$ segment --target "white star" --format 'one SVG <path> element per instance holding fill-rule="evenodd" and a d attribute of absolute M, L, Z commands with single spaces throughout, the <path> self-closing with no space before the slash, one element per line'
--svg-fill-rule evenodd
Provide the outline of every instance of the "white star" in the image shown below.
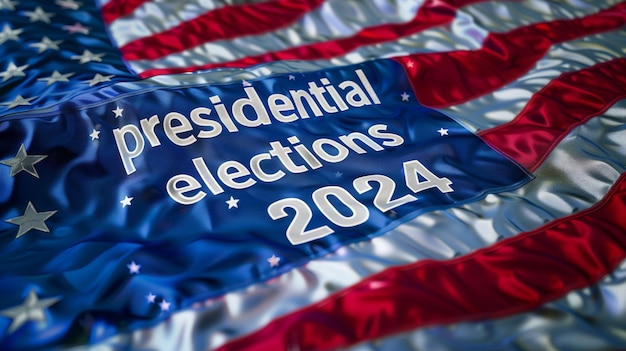
<path fill-rule="evenodd" d="M 13 101 L 0 103 L 0 105 L 7 105 L 9 110 L 10 109 L 19 106 L 27 106 L 31 105 L 29 102 L 37 97 L 25 98 L 24 98 L 20 95 L 18 95 Z"/>
<path fill-rule="evenodd" d="M 404 91 L 401 95 L 402 101 L 409 101 L 409 99 L 410 95 L 405 92 Z"/>
<path fill-rule="evenodd" d="M 13 62 L 9 62 L 7 69 L 3 72 L 0 72 L 0 76 L 4 77 L 3 78 L 3 82 L 13 77 L 21 76 L 25 76 L 24 70 L 30 66 L 28 65 L 16 66 Z"/>
<path fill-rule="evenodd" d="M 23 31 L 22 29 L 17 29 L 13 30 L 7 23 L 3 28 L 2 32 L 0 32 L 0 44 L 2 44 L 7 41 L 9 40 L 13 40 L 18 41 L 19 39 L 18 35 L 19 36 Z"/>
<path fill-rule="evenodd" d="M 41 53 L 49 49 L 58 51 L 60 49 L 58 45 L 64 41 L 60 40 L 54 41 L 45 36 L 44 36 L 40 42 L 38 43 L 32 43 L 28 45 L 32 47 L 38 48 L 38 53 Z"/>
<path fill-rule="evenodd" d="M 413 68 L 414 66 L 414 62 L 412 61 L 408 61 L 407 63 L 407 67 L 409 68 Z"/>
<path fill-rule="evenodd" d="M 295 80 L 295 76 L 293 75 L 289 75 L 289 80 Z"/>
<path fill-rule="evenodd" d="M 279 265 L 280 257 L 274 256 L 276 255 L 272 255 L 271 257 L 267 259 L 267 261 L 270 265 L 272 267 L 277 267 Z"/>
<path fill-rule="evenodd" d="M 82 54 L 80 55 L 75 55 L 70 58 L 74 60 L 79 60 L 80 64 L 88 63 L 89 62 L 93 61 L 102 62 L 102 57 L 106 54 L 104 53 L 95 54 L 88 50 L 84 50 Z"/>
<path fill-rule="evenodd" d="M 74 74 L 75 73 L 70 73 L 62 74 L 59 72 L 55 70 L 52 74 L 51 76 L 43 78 L 39 78 L 36 80 L 46 81 L 47 83 L 46 85 L 48 86 L 57 82 L 69 82 L 68 78 Z"/>
<path fill-rule="evenodd" d="M 164 298 L 159 304 L 159 306 L 161 309 L 161 311 L 169 311 L 169 310 L 171 303 L 166 301 Z"/>
<path fill-rule="evenodd" d="M 438 130 L 437 131 L 440 135 L 441 136 L 448 135 L 448 129 L 441 128 Z"/>
<path fill-rule="evenodd" d="M 131 206 L 131 202 L 133 199 L 133 197 L 124 196 L 126 197 L 122 200 L 119 202 L 122 204 L 122 208 L 125 208 L 127 206 Z"/>
<path fill-rule="evenodd" d="M 44 222 L 58 211 L 51 211 L 37 212 L 32 203 L 29 202 L 25 210 L 24 215 L 5 220 L 7 222 L 19 226 L 18 233 L 16 239 L 30 231 L 30 230 L 35 229 L 44 232 L 51 232 Z"/>
<path fill-rule="evenodd" d="M 129 270 L 129 274 L 139 274 L 140 272 L 141 265 L 136 264 L 134 261 L 131 261 L 131 263 L 126 265 Z"/>
<path fill-rule="evenodd" d="M 155 303 L 156 295 L 155 295 L 150 292 L 149 293 L 149 294 L 145 296 L 148 303 Z"/>
<path fill-rule="evenodd" d="M 92 133 L 88 135 L 91 137 L 92 140 L 100 139 L 99 138 L 100 131 L 99 131 L 95 129 L 93 129 Z"/>
<path fill-rule="evenodd" d="M 115 114 L 115 118 L 122 117 L 122 115 L 123 109 L 118 106 L 115 107 L 117 108 L 111 111 Z"/>
<path fill-rule="evenodd" d="M 55 1 L 56 4 L 66 9 L 69 9 L 76 10 L 80 8 L 81 2 L 77 2 L 73 0 L 59 0 Z"/>
<path fill-rule="evenodd" d="M 104 82 L 109 82 L 114 75 L 110 75 L 104 76 L 98 73 L 96 73 L 92 79 L 88 81 L 84 81 L 84 83 L 89 83 L 89 85 L 90 87 Z"/>
<path fill-rule="evenodd" d="M 8 331 L 9 335 L 29 321 L 33 321 L 46 322 L 46 319 L 44 309 L 54 304 L 60 300 L 60 297 L 48 298 L 39 300 L 34 290 L 29 290 L 29 294 L 21 305 L 0 311 L 0 315 L 13 319 Z"/>
<path fill-rule="evenodd" d="M 25 11 L 26 16 L 28 16 L 31 22 L 41 21 L 47 23 L 51 23 L 51 17 L 55 16 L 55 14 L 53 13 L 49 13 L 45 12 L 40 6 L 36 7 L 35 11 Z"/>
<path fill-rule="evenodd" d="M 250 87 L 252 84 L 246 81 L 247 80 L 242 80 L 242 83 L 244 87 Z"/>
<path fill-rule="evenodd" d="M 0 161 L 0 163 L 11 167 L 11 171 L 10 176 L 12 177 L 22 171 L 25 171 L 39 179 L 39 175 L 34 167 L 34 165 L 47 157 L 47 155 L 28 155 L 25 149 L 24 143 L 22 144 L 19 149 L 15 157 L 7 159 Z"/>
<path fill-rule="evenodd" d="M 228 209 L 234 208 L 238 208 L 238 205 L 239 199 L 235 199 L 232 195 L 228 201 L 224 201 L 228 204 Z"/>
<path fill-rule="evenodd" d="M 5 9 L 7 9 L 13 11 L 15 10 L 15 5 L 19 4 L 18 3 L 17 1 L 5 0 L 0 0 L 0 10 Z"/>
<path fill-rule="evenodd" d="M 62 29 L 67 30 L 70 34 L 77 33 L 81 33 L 87 35 L 89 34 L 90 27 L 86 27 L 79 23 L 76 23 L 72 25 L 66 25 L 62 27 Z"/>

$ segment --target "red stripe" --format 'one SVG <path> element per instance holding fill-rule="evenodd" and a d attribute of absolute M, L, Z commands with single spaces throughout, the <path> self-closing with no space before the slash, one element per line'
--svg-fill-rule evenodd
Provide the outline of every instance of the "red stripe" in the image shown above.
<path fill-rule="evenodd" d="M 562 296 L 571 291 L 594 283 L 613 270 L 626 256 L 626 176 L 622 176 L 602 201 L 586 211 L 558 220 L 537 230 L 524 233 L 468 255 L 446 261 L 427 260 L 381 272 L 316 304 L 275 320 L 259 331 L 224 345 L 218 350 L 323 350 L 345 346 L 358 342 L 428 325 L 500 317 L 530 310 Z"/>
<path fill-rule="evenodd" d="M 586 17 L 570 20 L 560 20 L 521 27 L 506 33 L 489 34 L 480 50 L 472 51 L 461 51 L 427 54 L 417 54 L 395 58 L 405 66 L 419 101 L 423 104 L 432 107 L 446 107 L 465 102 L 493 91 L 511 82 L 531 69 L 539 59 L 543 57 L 553 44 L 570 40 L 597 33 L 621 28 L 626 22 L 626 2 Z M 422 82 L 432 82 L 426 85 Z"/>
<path fill-rule="evenodd" d="M 105 24 L 109 24 L 118 18 L 125 16 L 131 13 L 138 7 L 147 2 L 152 0 L 111 0 L 111 1 L 102 6 L 100 10 Z"/>
<path fill-rule="evenodd" d="M 478 134 L 487 142 L 532 171 L 536 169 L 550 152 L 571 129 L 604 112 L 618 100 L 626 98 L 626 59 L 621 58 L 583 70 L 565 74 L 552 81 L 532 97 L 520 114 L 512 121 Z"/>
<path fill-rule="evenodd" d="M 277 29 L 289 25 L 313 9 L 321 5 L 324 0 L 276 0 L 268 2 L 240 5 L 226 6 L 206 13 L 166 31 L 147 37 L 138 39 L 128 43 L 120 48 L 125 60 L 157 59 L 173 53 L 180 52 L 211 41 L 231 39 L 238 36 L 258 34 Z"/>
<path fill-rule="evenodd" d="M 402 37 L 414 34 L 434 26 L 448 23 L 454 19 L 457 8 L 473 3 L 485 1 L 487 0 L 427 0 L 418 11 L 415 17 L 409 22 L 398 24 L 389 24 L 365 28 L 353 36 L 335 40 L 305 45 L 280 51 L 267 53 L 262 55 L 245 57 L 241 59 L 222 63 L 185 67 L 177 67 L 146 70 L 138 75 L 143 78 L 164 74 L 182 73 L 221 67 L 246 67 L 261 63 L 285 60 L 303 60 L 328 59 L 341 56 L 361 46 L 370 45 L 398 39 Z M 133 60 L 127 56 L 124 57 L 128 60 Z"/>

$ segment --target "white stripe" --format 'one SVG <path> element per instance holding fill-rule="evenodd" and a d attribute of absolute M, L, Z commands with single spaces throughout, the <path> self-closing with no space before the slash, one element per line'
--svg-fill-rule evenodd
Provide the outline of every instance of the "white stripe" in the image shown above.
<path fill-rule="evenodd" d="M 109 25 L 111 35 L 116 45 L 121 46 L 133 40 L 149 36 L 176 27 L 182 23 L 193 19 L 208 12 L 227 6 L 266 2 L 271 0 L 224 0 L 220 1 L 210 0 L 186 0 L 182 1 L 170 0 L 154 0 L 145 3 L 134 10 L 132 14 L 117 19 Z"/>

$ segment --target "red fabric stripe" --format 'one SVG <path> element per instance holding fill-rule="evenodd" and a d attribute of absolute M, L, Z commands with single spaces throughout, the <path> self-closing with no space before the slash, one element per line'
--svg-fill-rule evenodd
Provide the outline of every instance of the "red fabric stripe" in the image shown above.
<path fill-rule="evenodd" d="M 316 304 L 275 320 L 259 331 L 224 345 L 218 350 L 323 350 L 345 346 L 358 342 L 428 325 L 506 316 L 532 309 L 562 296 L 568 292 L 594 283 L 613 270 L 626 256 L 626 184 L 623 175 L 603 200 L 590 209 L 556 221 L 539 229 L 504 240 L 492 246 L 458 258 L 446 261 L 427 260 L 381 272 Z"/>
<path fill-rule="evenodd" d="M 605 111 L 618 100 L 626 98 L 626 59 L 621 58 L 583 70 L 565 74 L 552 81 L 531 98 L 527 105 L 513 121 L 485 131 L 478 134 L 488 143 L 514 159 L 527 168 L 533 171 L 538 167 L 549 153 L 570 130 Z"/>
<path fill-rule="evenodd" d="M 223 7 L 206 13 L 166 31 L 147 37 L 138 39 L 128 43 L 120 48 L 125 60 L 157 59 L 170 54 L 179 52 L 212 41 L 229 39 L 245 35 L 259 34 L 286 26 L 297 20 L 306 13 L 321 5 L 324 0 L 276 0 L 267 2 L 244 5 L 236 5 Z"/>
<path fill-rule="evenodd" d="M 147 78 L 157 75 L 189 72 L 220 67 L 246 67 L 266 62 L 285 60 L 303 60 L 328 59 L 344 55 L 361 46 L 374 44 L 392 40 L 396 40 L 402 37 L 417 33 L 431 27 L 447 23 L 453 20 L 456 12 L 456 8 L 487 0 L 427 0 L 418 11 L 415 17 L 407 23 L 382 25 L 366 28 L 351 37 L 301 46 L 281 51 L 267 53 L 262 55 L 252 56 L 237 60 L 222 63 L 210 64 L 188 67 L 178 67 L 146 70 L 138 75 L 143 78 Z M 131 60 L 128 56 L 124 56 L 126 60 Z"/>
<path fill-rule="evenodd" d="M 105 24 L 109 24 L 118 18 L 127 15 L 131 13 L 138 7 L 147 2 L 152 0 L 111 0 L 111 1 L 102 6 L 100 10 Z"/>
<path fill-rule="evenodd" d="M 418 99 L 422 104 L 432 107 L 446 107 L 465 102 L 490 92 L 511 82 L 532 68 L 535 64 L 554 44 L 601 32 L 618 29 L 626 23 L 626 2 L 586 17 L 570 20 L 560 20 L 521 27 L 506 33 L 489 34 L 480 50 L 472 51 L 458 51 L 445 53 L 417 54 L 395 58 L 405 66 Z M 423 82 L 433 82 L 430 84 L 423 84 Z"/>

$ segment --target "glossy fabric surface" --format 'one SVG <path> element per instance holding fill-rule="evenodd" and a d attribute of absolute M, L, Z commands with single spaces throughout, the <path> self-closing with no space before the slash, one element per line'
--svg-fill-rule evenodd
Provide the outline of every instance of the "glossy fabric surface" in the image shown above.
<path fill-rule="evenodd" d="M 121 115 L 142 118 L 165 114 L 187 104 L 157 91 L 142 107 L 132 111 L 138 92 L 166 89 L 207 84 L 212 92 L 228 82 L 241 90 L 243 80 L 266 86 L 268 92 L 281 88 L 272 77 L 302 77 L 302 73 L 325 74 L 336 67 L 389 56 L 402 65 L 418 101 L 441 110 L 501 152 L 531 169 L 536 178 L 528 184 L 467 203 L 423 213 L 374 238 L 344 245 L 297 268 L 290 267 L 284 251 L 277 269 L 267 259 L 273 252 L 258 256 L 260 278 L 253 283 L 206 300 L 204 287 L 218 285 L 214 280 L 180 284 L 171 278 L 186 266 L 228 257 L 227 253 L 200 250 L 161 257 L 160 279 L 154 280 L 154 267 L 141 260 L 139 269 L 126 260 L 136 247 L 109 251 L 114 259 L 97 260 L 68 254 L 54 262 L 60 272 L 76 256 L 79 266 L 98 266 L 101 275 L 86 284 L 70 284 L 67 290 L 95 291 L 99 286 L 115 286 L 91 301 L 107 301 L 104 311 L 65 297 L 66 283 L 87 275 L 68 268 L 55 289 L 37 289 L 39 302 L 33 302 L 31 289 L 43 286 L 32 282 L 0 310 L 6 339 L 15 342 L 28 331 L 37 331 L 39 338 L 26 341 L 42 345 L 65 333 L 64 340 L 50 347 L 101 350 L 159 350 L 258 349 L 267 342 L 274 349 L 436 350 L 588 350 L 625 348 L 626 286 L 619 253 L 622 207 L 609 205 L 623 201 L 618 182 L 626 164 L 624 86 L 624 2 L 615 1 L 298 1 L 286 9 L 283 1 L 128 1 L 104 0 L 99 3 L 112 41 L 123 48 L 129 69 L 150 79 L 138 80 L 127 73 L 102 71 L 114 79 L 92 87 L 88 81 L 96 72 L 81 71 L 77 85 L 51 84 L 55 93 L 32 100 L 30 106 L 11 106 L 17 93 L 40 94 L 24 83 L 47 76 L 10 77 L 5 87 L 0 113 L 18 121 L 22 116 L 14 112 L 32 111 L 44 125 L 51 106 L 62 107 L 67 116 L 84 114 L 86 104 L 98 110 L 98 101 L 131 101 Z M 34 203 L 38 216 L 27 205 L 28 197 L 55 196 L 48 204 L 77 205 L 86 218 L 102 218 L 104 201 L 118 207 L 108 215 L 116 226 L 112 232 L 98 225 L 97 232 L 117 238 L 136 230 L 142 236 L 131 244 L 138 246 L 158 236 L 170 252 L 177 237 L 162 206 L 150 209 L 147 222 L 132 219 L 140 203 L 166 200 L 162 186 L 133 199 L 130 207 L 119 203 L 129 191 L 148 184 L 145 170 L 154 175 L 196 172 L 188 158 L 199 143 L 163 155 L 164 146 L 147 146 L 128 185 L 101 194 L 102 200 L 87 200 L 91 188 L 78 182 L 74 172 L 58 173 L 59 184 L 41 192 L 23 179 L 44 182 L 50 164 L 59 165 L 95 145 L 113 141 L 110 131 L 129 123 L 114 117 L 115 103 L 104 108 L 93 127 L 108 129 L 99 140 L 88 140 L 90 130 L 63 118 L 55 120 L 68 130 L 57 141 L 40 132 L 59 157 L 28 147 L 37 176 L 8 167 L 22 142 L 32 145 L 29 128 L 11 129 L 11 149 L 0 168 L 20 191 L 20 205 L 3 217 L 2 228 L 8 228 L 23 252 L 34 255 L 29 237 L 65 235 L 90 225 L 69 225 L 59 232 L 57 207 Z M 72 165 L 83 176 L 97 179 L 106 166 L 114 164 L 123 175 L 119 157 L 106 157 L 99 167 L 77 167 L 98 157 L 90 152 Z M 16 14 L 12 28 L 27 28 L 25 1 L 10 12 L 11 4 L 2 1 L 0 14 Z M 19 304 L 31 302 L 46 312 L 19 326 Z M 248 133 L 244 139 L 225 142 L 253 155 L 260 139 Z M 128 328 L 129 319 L 109 316 L 108 311 L 122 311 L 149 318 Z M 388 91 L 402 94 L 397 72 L 384 75 Z M 552 246 L 525 243 L 527 237 L 564 238 Z M 50 272 L 51 265 L 30 266 L 16 250 L 15 265 Z M 138 283 L 151 289 L 124 303 L 132 293 L 124 288 Z M 168 36 L 186 26 L 196 31 L 186 39 Z M 196 211 L 177 214 L 188 219 L 212 207 L 198 202 Z M 182 290 L 191 298 L 183 301 L 158 293 Z M 237 260 L 223 260 L 224 267 L 250 264 L 239 254 Z M 211 35 L 202 35 L 197 25 L 211 19 Z M 24 233 L 23 217 L 33 217 L 31 231 Z M 157 100 L 172 108 L 149 110 Z M 83 49 L 76 45 L 65 56 L 80 55 Z M 106 63 L 113 65 L 114 50 L 107 49 Z M 39 40 L 28 35 L 20 38 L 27 45 Z M 281 272 L 266 282 L 263 272 Z M 267 21 L 271 13 L 282 14 L 280 20 Z M 196 94 L 195 101 L 207 100 L 210 94 Z M 84 68 L 102 68 L 98 62 L 89 62 Z M 291 123 L 285 123 L 284 137 L 290 136 Z M 247 215 L 238 222 L 258 223 Z M 198 219 L 191 228 L 208 227 Z M 477 261 L 481 268 L 460 263 Z M 316 124 L 315 132 L 330 127 Z M 51 232 L 41 231 L 44 220 Z M 59 330 L 69 320 L 71 329 Z M 69 17 L 83 22 L 84 15 Z M 4 42 L 15 50 L 14 40 Z M 5 200 L 14 192 L 3 191 Z M 292 321 L 280 328 L 281 320 Z"/>

